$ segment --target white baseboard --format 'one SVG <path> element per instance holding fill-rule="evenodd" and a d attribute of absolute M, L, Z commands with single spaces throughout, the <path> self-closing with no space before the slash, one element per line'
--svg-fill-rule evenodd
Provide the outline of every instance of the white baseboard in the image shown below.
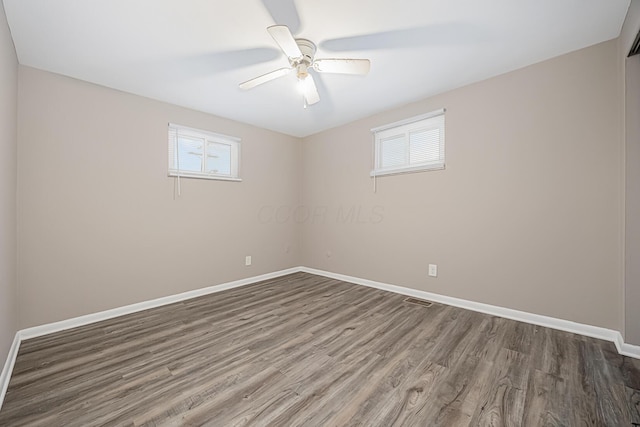
<path fill-rule="evenodd" d="M 85 325 L 141 311 L 190 299 L 205 295 L 239 287 L 258 282 L 275 278 L 300 271 L 300 267 L 296 267 L 288 269 L 260 275 L 199 289 L 142 302 L 100 312 L 73 318 L 61 321 L 24 329 L 20 331 L 22 339 L 28 339 Z"/>
<path fill-rule="evenodd" d="M 306 267 L 295 267 L 288 269 L 274 272 L 200 289 L 129 305 L 113 309 L 52 323 L 20 330 L 16 334 L 0 376 L 0 409 L 4 399 L 21 341 L 28 339 L 85 325 L 197 297 L 243 286 L 297 272 L 305 272 L 356 284 L 432 301 L 483 313 L 596 338 L 613 342 L 621 355 L 640 359 L 640 347 L 625 343 L 620 332 L 613 330 L 506 308 L 418 290 L 350 276 Z"/>
<path fill-rule="evenodd" d="M 18 352 L 21 340 L 20 333 L 18 330 L 15 335 L 3 368 L 0 374 L 0 407 L 1 409 L 9 383 Z"/>
<path fill-rule="evenodd" d="M 640 359 L 640 346 L 629 344 L 624 342 L 624 338 L 620 332 L 616 331 L 617 336 L 614 342 L 620 354 L 626 356 L 638 359 Z"/>
<path fill-rule="evenodd" d="M 129 305 L 61 321 L 24 329 L 17 332 L 0 376 L 0 409 L 1 409 L 18 352 L 20 343 L 24 340 L 41 336 L 121 316 L 201 296 L 239 287 L 301 271 L 299 267 L 273 272 L 199 289 Z"/>
<path fill-rule="evenodd" d="M 318 275 L 356 284 L 432 301 L 478 312 L 541 326 L 614 342 L 619 354 L 640 359 L 640 347 L 625 343 L 620 332 L 613 330 L 526 312 L 462 299 L 374 281 L 356 277 L 305 267 L 300 267 L 300 271 Z"/>

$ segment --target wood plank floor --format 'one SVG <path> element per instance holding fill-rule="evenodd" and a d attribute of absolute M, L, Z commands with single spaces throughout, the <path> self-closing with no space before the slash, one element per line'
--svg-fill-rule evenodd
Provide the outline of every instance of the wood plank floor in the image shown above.
<path fill-rule="evenodd" d="M 611 343 L 437 304 L 427 307 L 405 302 L 403 296 L 308 274 L 295 274 L 26 341 L 21 346 L 0 417 L 1 426 L 309 426 L 629 426 L 640 422 L 640 361 L 620 356 Z"/>

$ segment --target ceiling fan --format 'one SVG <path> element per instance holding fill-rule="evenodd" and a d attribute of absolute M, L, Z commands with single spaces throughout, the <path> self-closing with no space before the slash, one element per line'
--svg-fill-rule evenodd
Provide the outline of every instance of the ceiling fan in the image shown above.
<path fill-rule="evenodd" d="M 316 45 L 308 39 L 295 39 L 286 24 L 267 27 L 267 30 L 287 57 L 289 62 L 289 67 L 281 68 L 244 82 L 238 86 L 242 89 L 247 90 L 295 71 L 304 100 L 304 107 L 317 103 L 320 99 L 313 77 L 309 72 L 310 69 L 323 73 L 332 73 L 366 75 L 370 68 L 370 61 L 366 59 L 329 58 L 325 59 L 315 59 Z"/>

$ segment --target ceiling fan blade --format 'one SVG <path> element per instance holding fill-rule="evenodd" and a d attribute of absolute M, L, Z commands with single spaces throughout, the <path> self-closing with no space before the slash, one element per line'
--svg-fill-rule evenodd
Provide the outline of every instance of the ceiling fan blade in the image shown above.
<path fill-rule="evenodd" d="M 288 58 L 298 58 L 302 56 L 302 53 L 288 27 L 284 25 L 275 25 L 267 28 L 267 30 Z"/>
<path fill-rule="evenodd" d="M 370 61 L 367 59 L 319 59 L 314 62 L 313 67 L 316 71 L 321 72 L 333 73 L 350 74 L 364 75 L 368 73 L 370 69 Z"/>
<path fill-rule="evenodd" d="M 252 79 L 244 82 L 239 85 L 241 89 L 247 90 L 259 85 L 275 79 L 283 76 L 289 73 L 293 68 L 282 68 L 271 72 Z"/>
<path fill-rule="evenodd" d="M 305 99 L 307 105 L 312 105 L 316 103 L 320 100 L 318 92 L 312 74 L 308 74 L 302 81 L 303 88 L 303 95 Z"/>

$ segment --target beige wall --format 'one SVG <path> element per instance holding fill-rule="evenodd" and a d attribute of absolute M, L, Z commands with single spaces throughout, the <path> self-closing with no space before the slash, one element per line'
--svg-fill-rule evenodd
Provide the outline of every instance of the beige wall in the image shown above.
<path fill-rule="evenodd" d="M 292 267 L 298 264 L 298 235 L 295 223 L 274 220 L 267 213 L 272 206 L 294 206 L 298 203 L 299 139 L 30 68 L 19 68 L 18 148 L 19 280 L 19 327 L 23 328 Z M 242 138 L 242 183 L 190 179 L 182 179 L 182 198 L 174 199 L 174 179 L 167 177 L 167 122 L 210 130 Z M 253 265 L 245 268 L 244 255 L 253 255 Z"/>
<path fill-rule="evenodd" d="M 621 232 L 621 175 L 622 143 L 617 41 L 610 41 L 306 138 L 303 144 L 303 204 L 321 214 L 302 223 L 303 265 L 490 304 L 620 330 L 622 309 Z M 370 128 L 441 108 L 446 107 L 446 170 L 378 178 L 376 194 L 370 174 L 372 138 Z M 427 277 L 428 263 L 438 264 L 439 278 Z"/>
<path fill-rule="evenodd" d="M 12 40 L 10 35 L 2 2 L 0 2 L 0 370 L 3 365 L 15 333 L 17 312 L 16 307 L 16 220 L 17 138 L 16 127 L 17 105 L 18 70 L 17 60 Z"/>
<path fill-rule="evenodd" d="M 307 266 L 614 329 L 622 329 L 621 210 L 623 195 L 620 183 L 622 151 L 619 52 L 616 40 L 582 50 L 303 139 L 301 147 L 299 139 L 21 66 L 18 121 L 19 143 L 19 326 L 23 328 L 303 264 Z M 370 128 L 446 106 L 447 110 L 447 170 L 379 178 L 377 193 L 372 192 Z M 183 197 L 173 200 L 174 181 L 166 176 L 166 126 L 167 121 L 243 137 L 243 183 L 183 180 Z M 439 278 L 427 278 L 428 263 L 439 265 Z M 253 255 L 254 266 L 244 267 L 244 255 Z"/>
<path fill-rule="evenodd" d="M 640 0 L 632 0 L 628 14 L 624 24 L 620 39 L 621 53 L 624 62 L 625 88 L 625 226 L 625 341 L 631 344 L 640 345 L 640 288 L 640 119 L 640 55 L 625 59 L 640 27 Z"/>

